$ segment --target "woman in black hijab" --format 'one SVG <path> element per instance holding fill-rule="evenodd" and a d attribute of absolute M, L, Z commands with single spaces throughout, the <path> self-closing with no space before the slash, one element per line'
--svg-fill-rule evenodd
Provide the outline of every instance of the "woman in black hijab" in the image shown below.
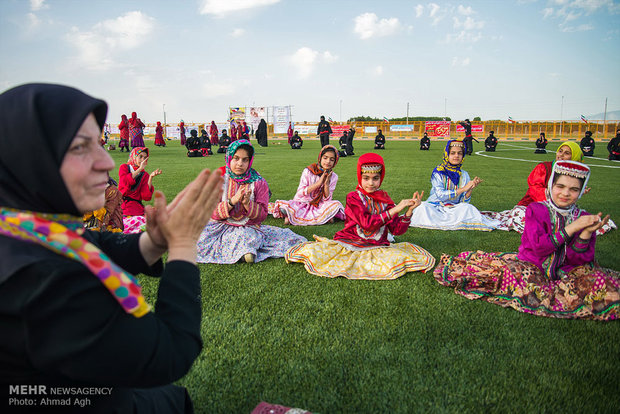
<path fill-rule="evenodd" d="M 107 173 L 115 164 L 99 142 L 107 110 L 107 104 L 70 87 L 50 84 L 26 84 L 0 94 L 0 267 L 0 384 L 4 393 L 36 388 L 38 393 L 27 395 L 38 405 L 44 397 L 53 404 L 65 399 L 48 392 L 54 387 L 71 387 L 82 393 L 91 390 L 88 407 L 62 407 L 89 412 L 192 412 L 192 404 L 185 389 L 170 384 L 186 374 L 201 349 L 200 327 L 201 309 L 199 272 L 195 264 L 197 239 L 221 195 L 222 180 L 219 172 L 202 171 L 168 206 L 162 193 L 156 193 L 154 206 L 147 206 L 147 232 L 131 235 L 85 231 L 80 218 L 83 213 L 103 206 Z M 156 311 L 152 311 L 142 295 L 138 281 L 131 275 L 139 273 L 161 276 Z M 21 137 L 28 137 L 29 142 L 40 150 L 34 163 L 18 144 Z M 160 256 L 167 251 L 168 259 L 165 269 Z"/>
<path fill-rule="evenodd" d="M 263 147 L 264 147 L 268 146 L 267 125 L 264 119 L 261 119 L 257 128 L 255 135 L 259 145 Z"/>

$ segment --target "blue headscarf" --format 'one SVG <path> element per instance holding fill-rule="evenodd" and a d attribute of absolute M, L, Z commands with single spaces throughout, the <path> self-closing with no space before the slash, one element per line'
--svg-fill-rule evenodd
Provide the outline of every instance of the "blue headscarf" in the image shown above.
<path fill-rule="evenodd" d="M 458 146 L 463 149 L 463 160 L 465 155 L 465 148 L 462 141 L 456 140 L 449 140 L 446 145 L 444 152 L 443 160 L 441 164 L 436 167 L 433 171 L 446 176 L 458 187 L 460 179 L 461 173 L 461 169 L 462 161 L 460 164 L 456 165 L 451 164 L 448 159 L 451 145 L 458 142 L 458 144 L 454 146 Z"/>
<path fill-rule="evenodd" d="M 251 167 L 254 159 L 254 148 L 248 140 L 237 140 L 229 145 L 225 156 L 226 164 L 226 172 L 230 178 L 240 184 L 248 184 L 262 179 L 262 176 Z M 245 145 L 250 147 L 250 159 L 248 168 L 244 174 L 238 175 L 233 173 L 230 167 L 230 163 L 234 155 L 241 145 Z"/>

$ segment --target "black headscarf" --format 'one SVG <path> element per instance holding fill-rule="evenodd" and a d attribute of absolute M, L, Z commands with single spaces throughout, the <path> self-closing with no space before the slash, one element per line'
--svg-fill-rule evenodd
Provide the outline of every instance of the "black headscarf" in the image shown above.
<path fill-rule="evenodd" d="M 58 213 L 80 215 L 65 185 L 60 173 L 61 164 L 70 144 L 87 116 L 92 112 L 100 128 L 104 125 L 108 107 L 104 101 L 91 97 L 74 88 L 53 84 L 25 84 L 6 91 L 0 95 L 0 206 L 45 213 Z"/>

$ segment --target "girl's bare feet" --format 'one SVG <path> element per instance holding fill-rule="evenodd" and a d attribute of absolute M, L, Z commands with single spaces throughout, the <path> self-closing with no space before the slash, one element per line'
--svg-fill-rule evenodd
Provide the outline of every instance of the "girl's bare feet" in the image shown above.
<path fill-rule="evenodd" d="M 285 225 L 289 225 L 290 223 L 289 218 L 287 217 L 284 218 L 284 223 Z"/>

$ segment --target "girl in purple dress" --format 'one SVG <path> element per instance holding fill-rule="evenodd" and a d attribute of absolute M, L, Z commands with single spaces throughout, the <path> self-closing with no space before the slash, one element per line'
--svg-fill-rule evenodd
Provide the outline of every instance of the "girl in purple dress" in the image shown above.
<path fill-rule="evenodd" d="M 344 221 L 344 207 L 340 201 L 332 199 L 339 176 L 332 170 L 337 164 L 339 157 L 337 149 L 330 145 L 323 147 L 319 154 L 318 162 L 310 165 L 303 170 L 297 191 L 293 200 L 278 200 L 274 203 L 270 203 L 269 208 L 270 213 L 276 218 L 284 218 L 284 224 L 305 226 L 310 225 L 321 225 L 331 221 L 336 218 Z"/>
<path fill-rule="evenodd" d="M 593 216 L 575 205 L 584 192 L 590 175 L 590 170 L 587 165 L 574 161 L 555 161 L 547 188 L 547 197 L 545 201 L 532 203 L 527 207 L 521 245 L 517 254 L 505 253 L 464 252 L 456 256 L 442 255 L 440 262 L 434 272 L 435 279 L 441 284 L 454 287 L 456 292 L 470 299 L 480 299 L 523 312 L 547 317 L 610 320 L 617 319 L 620 312 L 620 272 L 600 267 L 595 260 L 596 231 L 608 222 L 609 216 L 602 217 L 601 212 Z"/>
<path fill-rule="evenodd" d="M 208 263 L 231 264 L 239 261 L 258 262 L 270 257 L 283 257 L 289 248 L 307 240 L 303 237 L 294 233 L 289 229 L 262 225 L 267 215 L 267 208 L 270 192 L 267 182 L 258 172 L 251 168 L 254 156 L 254 149 L 248 140 L 237 140 L 228 146 L 224 176 L 224 187 L 221 201 L 213 213 L 210 223 L 206 225 L 197 243 L 198 251 L 197 263 Z"/>

